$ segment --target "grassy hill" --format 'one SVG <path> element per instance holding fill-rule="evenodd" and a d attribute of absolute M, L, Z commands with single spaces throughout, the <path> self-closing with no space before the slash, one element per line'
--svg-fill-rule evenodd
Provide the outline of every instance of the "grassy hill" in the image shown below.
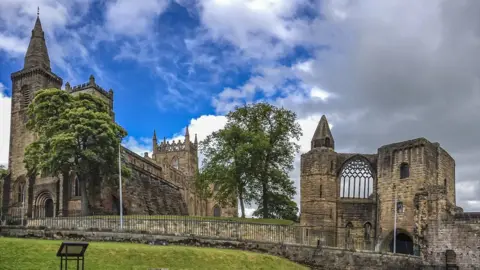
<path fill-rule="evenodd" d="M 244 251 L 221 249 L 174 246 L 151 246 L 143 244 L 95 242 L 90 242 L 85 257 L 85 270 L 95 269 L 130 270 L 166 269 L 170 270 L 183 269 L 227 269 L 231 270 L 238 269 L 267 269 L 304 270 L 308 268 L 278 257 Z M 56 256 L 56 252 L 62 241 L 10 238 L 0 237 L 0 269 L 7 270 L 19 269 L 28 270 L 58 269 L 60 260 Z"/>

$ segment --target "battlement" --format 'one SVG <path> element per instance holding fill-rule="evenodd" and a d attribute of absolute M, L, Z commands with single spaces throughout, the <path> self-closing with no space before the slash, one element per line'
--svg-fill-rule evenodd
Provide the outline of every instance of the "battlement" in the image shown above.
<path fill-rule="evenodd" d="M 107 91 L 103 88 L 97 84 L 95 83 L 95 79 L 93 75 L 91 75 L 89 79 L 89 82 L 84 83 L 71 87 L 68 81 L 65 86 L 67 91 L 71 93 L 73 93 L 87 90 L 92 89 L 103 95 L 105 97 L 110 100 L 113 100 L 113 90 L 111 89 Z"/>
<path fill-rule="evenodd" d="M 194 150 L 198 149 L 196 144 L 186 140 L 182 142 L 181 140 L 176 141 L 172 140 L 171 142 L 169 141 L 163 140 L 158 146 L 157 144 L 157 149 L 158 153 L 174 152 L 183 151 L 190 149 L 190 150 Z M 188 144 L 189 148 L 187 146 Z"/>

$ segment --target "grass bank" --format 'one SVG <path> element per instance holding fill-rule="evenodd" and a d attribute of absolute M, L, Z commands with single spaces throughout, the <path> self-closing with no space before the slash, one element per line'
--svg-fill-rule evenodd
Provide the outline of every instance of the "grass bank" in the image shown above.
<path fill-rule="evenodd" d="M 307 270 L 308 268 L 278 257 L 250 252 L 234 250 L 177 246 L 151 246 L 143 244 L 90 242 L 85 257 L 85 269 L 145 270 L 165 268 L 169 270 L 206 269 L 262 269 Z M 58 269 L 60 260 L 56 256 L 56 252 L 62 241 L 13 238 L 0 237 L 0 269 L 7 270 L 43 270 Z"/>

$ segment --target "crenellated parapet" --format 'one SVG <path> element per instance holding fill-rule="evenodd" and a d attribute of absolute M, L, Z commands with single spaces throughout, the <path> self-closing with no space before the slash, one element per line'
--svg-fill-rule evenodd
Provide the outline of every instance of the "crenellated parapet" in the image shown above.
<path fill-rule="evenodd" d="M 190 149 L 196 150 L 197 149 L 197 145 L 189 141 L 183 141 L 179 140 L 175 141 L 173 139 L 170 143 L 170 141 L 162 141 L 157 147 L 158 152 L 173 152 L 184 151 Z"/>

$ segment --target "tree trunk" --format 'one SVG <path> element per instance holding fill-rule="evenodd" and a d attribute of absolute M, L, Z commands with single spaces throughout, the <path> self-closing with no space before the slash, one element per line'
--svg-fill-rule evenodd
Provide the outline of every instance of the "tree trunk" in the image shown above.
<path fill-rule="evenodd" d="M 87 192 L 87 184 L 86 177 L 81 177 L 77 175 L 78 179 L 79 179 L 81 200 L 81 210 L 82 216 L 88 216 L 89 214 L 89 208 Z"/>
<path fill-rule="evenodd" d="M 268 189 L 267 184 L 264 179 L 264 181 L 262 181 L 262 196 L 263 194 L 262 202 L 263 210 L 263 218 L 269 218 L 268 200 Z"/>
<path fill-rule="evenodd" d="M 241 210 L 241 218 L 245 218 L 245 209 L 244 205 L 243 192 L 241 191 L 239 191 L 239 198 Z"/>

